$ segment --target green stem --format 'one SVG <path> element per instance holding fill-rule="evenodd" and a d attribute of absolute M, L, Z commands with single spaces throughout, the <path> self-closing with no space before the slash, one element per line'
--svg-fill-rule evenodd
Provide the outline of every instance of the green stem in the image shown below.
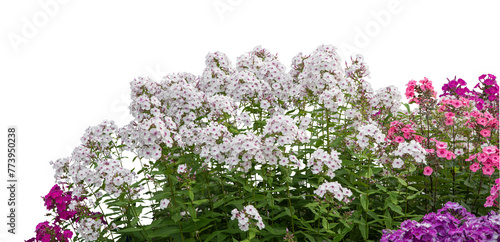
<path fill-rule="evenodd" d="M 175 210 L 177 211 L 177 207 L 174 191 L 172 186 L 172 182 L 170 177 L 171 176 L 167 175 L 168 179 L 171 192 L 172 198 Z M 182 241 L 184 242 L 184 238 L 182 230 L 182 226 L 180 221 L 179 219 L 178 223 L 180 231 Z"/>

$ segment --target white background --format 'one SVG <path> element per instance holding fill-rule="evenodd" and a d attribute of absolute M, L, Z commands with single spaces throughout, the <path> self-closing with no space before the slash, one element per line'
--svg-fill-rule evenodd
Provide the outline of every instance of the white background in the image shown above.
<path fill-rule="evenodd" d="M 15 125 L 18 129 L 18 212 L 17 236 L 6 234 L 7 198 L 8 192 L 4 187 L 0 194 L 0 241 L 22 241 L 34 236 L 35 225 L 46 220 L 42 198 L 54 184 L 53 171 L 48 161 L 68 156 L 77 145 L 86 128 L 107 119 L 115 120 L 120 127 L 132 120 L 128 113 L 129 84 L 135 77 L 148 75 L 157 80 L 163 75 L 174 72 L 188 72 L 198 75 L 203 73 L 206 53 L 218 51 L 226 53 L 234 64 L 238 56 L 260 45 L 277 54 L 289 70 L 292 57 L 300 52 L 310 53 L 321 44 L 350 47 L 351 51 L 342 51 L 342 55 L 361 53 L 370 67 L 372 85 L 375 90 L 388 85 L 396 85 L 403 95 L 405 83 L 412 79 L 418 80 L 428 77 L 439 91 L 446 78 L 460 77 L 467 81 L 470 89 L 476 82 L 478 76 L 484 73 L 500 74 L 500 21 L 498 17 L 499 1 L 413 1 L 405 0 L 383 1 L 285 1 L 227 0 L 181 1 L 148 1 L 43 0 L 39 1 L 0 1 L 0 79 L 1 84 L 0 163 L 0 187 L 6 186 L 7 161 L 6 152 L 8 125 Z"/>

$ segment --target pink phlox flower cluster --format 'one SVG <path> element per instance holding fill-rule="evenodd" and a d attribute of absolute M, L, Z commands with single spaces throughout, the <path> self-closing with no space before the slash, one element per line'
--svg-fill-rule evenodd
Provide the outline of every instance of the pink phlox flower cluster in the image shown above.
<path fill-rule="evenodd" d="M 70 203 L 75 200 L 75 201 L 79 201 L 84 198 L 80 198 L 74 197 L 70 191 L 64 192 L 57 184 L 52 187 L 50 191 L 43 199 L 45 203 L 45 207 L 49 210 L 56 209 L 57 215 L 55 220 L 56 222 L 64 220 L 74 219 L 77 212 L 69 208 Z"/>
<path fill-rule="evenodd" d="M 478 88 L 480 90 L 473 90 L 476 95 L 475 99 L 476 105 L 477 110 L 482 110 L 485 108 L 496 108 L 498 111 L 499 93 L 499 86 L 496 80 L 496 76 L 489 74 L 484 74 L 479 77 L 479 82 L 474 88 L 474 89 Z"/>
<path fill-rule="evenodd" d="M 459 97 L 470 98 L 475 96 L 475 93 L 471 91 L 466 87 L 467 83 L 462 79 L 460 77 L 457 81 L 456 77 L 452 80 L 448 79 L 448 83 L 447 83 L 442 86 L 443 94 L 440 95 L 440 97 L 445 96 L 452 96 L 457 98 Z"/>
<path fill-rule="evenodd" d="M 471 161 L 475 159 L 477 159 L 478 163 L 474 163 L 469 167 L 471 171 L 475 172 L 481 168 L 482 168 L 483 174 L 491 176 L 494 172 L 495 168 L 500 169 L 500 157 L 499 148 L 495 146 L 486 146 L 482 148 L 482 152 L 476 153 L 477 154 L 473 154 L 465 161 Z"/>
<path fill-rule="evenodd" d="M 259 214 L 256 208 L 252 205 L 247 205 L 240 211 L 236 208 L 231 211 L 231 220 L 237 219 L 240 230 L 244 231 L 248 231 L 250 227 L 257 226 L 261 231 L 264 227 L 265 229 L 265 224 L 263 222 L 262 218 Z"/>
<path fill-rule="evenodd" d="M 409 99 L 409 103 L 414 103 L 421 104 L 424 100 L 425 99 L 423 98 L 428 99 L 436 98 L 437 94 L 438 93 L 434 91 L 434 88 L 431 81 L 426 78 L 423 78 L 425 79 L 419 81 L 419 83 L 415 82 L 417 81 L 412 80 L 405 86 L 407 86 L 405 94 L 406 98 Z"/>
<path fill-rule="evenodd" d="M 374 114 L 383 109 L 387 110 L 395 116 L 399 110 L 401 106 L 401 95 L 398 89 L 392 85 L 387 87 L 378 89 L 370 101 L 370 105 L 374 108 Z"/>
<path fill-rule="evenodd" d="M 495 179 L 495 183 L 490 190 L 490 197 L 489 195 L 486 199 L 486 203 L 483 205 L 486 207 L 490 207 L 494 206 L 496 207 L 500 207 L 498 200 L 500 188 L 500 178 Z M 500 220 L 498 224 L 500 227 Z"/>
<path fill-rule="evenodd" d="M 446 142 L 442 142 L 434 139 L 431 140 L 434 141 L 435 141 L 435 146 L 436 150 L 435 152 L 437 156 L 438 157 L 442 158 L 446 158 L 448 160 L 455 159 L 456 157 L 456 155 L 451 151 L 446 148 L 448 148 L 448 144 Z"/>
<path fill-rule="evenodd" d="M 397 143 L 402 143 L 408 140 L 414 139 L 415 140 L 420 143 L 423 141 L 423 137 L 420 136 L 415 134 L 415 130 L 413 129 L 412 124 L 405 124 L 401 122 L 396 120 L 396 121 L 391 122 L 387 137 L 384 139 Z"/>
<path fill-rule="evenodd" d="M 320 185 L 313 193 L 317 195 L 321 198 L 325 197 L 325 195 L 327 196 L 331 196 L 338 200 L 338 201 L 349 202 L 347 198 L 352 196 L 352 192 L 350 189 L 342 187 L 341 184 L 336 181 L 332 181 L 334 182 L 326 182 Z"/>
<path fill-rule="evenodd" d="M 63 230 L 59 225 L 55 224 L 51 224 L 47 221 L 40 223 L 36 226 L 36 230 L 35 231 L 36 235 L 35 237 L 25 241 L 28 242 L 48 242 L 53 241 L 68 242 L 70 238 L 71 239 L 73 235 L 72 231 L 67 229 Z"/>
<path fill-rule="evenodd" d="M 466 123 L 466 126 L 472 129 L 478 129 L 481 136 L 486 138 L 491 136 L 491 131 L 494 130 L 498 130 L 499 124 L 499 120 L 492 115 L 488 112 L 487 111 L 485 112 L 473 111 L 468 114 L 468 118 L 469 118 Z"/>
<path fill-rule="evenodd" d="M 335 177 L 335 171 L 341 168 L 342 161 L 339 156 L 341 154 L 332 149 L 329 155 L 325 150 L 319 148 L 313 152 L 307 163 L 307 167 L 310 168 L 313 174 L 321 174 L 325 172 L 328 177 L 333 178 Z"/>

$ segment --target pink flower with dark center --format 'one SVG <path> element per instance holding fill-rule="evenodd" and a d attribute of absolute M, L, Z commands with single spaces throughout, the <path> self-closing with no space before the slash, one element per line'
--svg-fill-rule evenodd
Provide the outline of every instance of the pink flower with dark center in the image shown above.
<path fill-rule="evenodd" d="M 489 159 L 491 159 L 493 163 L 498 163 L 500 160 L 500 156 L 497 154 L 490 154 L 489 157 Z"/>
<path fill-rule="evenodd" d="M 445 125 L 450 126 L 448 125 L 453 125 L 454 124 L 454 120 L 452 118 L 448 118 L 447 120 L 446 118 Z"/>
<path fill-rule="evenodd" d="M 487 122 L 487 119 L 483 118 L 478 118 L 476 121 L 477 123 L 481 125 L 486 126 Z"/>
<path fill-rule="evenodd" d="M 482 129 L 484 130 L 481 130 L 480 134 L 484 137 L 490 137 L 490 130 L 486 129 Z"/>
<path fill-rule="evenodd" d="M 452 100 L 452 105 L 456 108 L 458 108 L 462 106 L 462 102 L 458 100 Z"/>
<path fill-rule="evenodd" d="M 449 151 L 448 152 L 446 156 L 446 159 L 449 160 L 456 158 L 455 154 L 453 152 Z"/>
<path fill-rule="evenodd" d="M 483 173 L 483 174 L 491 176 L 493 174 L 494 170 L 495 169 L 491 166 L 484 166 L 482 167 Z"/>
<path fill-rule="evenodd" d="M 445 142 L 436 141 L 436 148 L 439 149 L 446 149 L 447 147 L 447 143 Z"/>
<path fill-rule="evenodd" d="M 485 161 L 489 158 L 489 157 L 490 156 L 485 153 L 480 153 L 482 154 L 479 154 L 478 158 L 477 156 L 478 161 L 484 162 Z"/>
<path fill-rule="evenodd" d="M 438 157 L 445 158 L 447 156 L 448 152 L 446 149 L 437 149 L 437 155 Z"/>
<path fill-rule="evenodd" d="M 397 143 L 401 143 L 405 141 L 403 137 L 399 136 L 398 135 L 395 139 L 395 140 Z"/>
<path fill-rule="evenodd" d="M 480 167 L 481 166 L 477 163 L 474 163 L 469 167 L 472 172 L 476 172 Z"/>
<path fill-rule="evenodd" d="M 409 133 L 410 131 L 410 129 L 406 127 L 402 128 L 401 131 L 405 133 Z"/>
<path fill-rule="evenodd" d="M 431 167 L 427 166 L 424 168 L 424 170 L 423 174 L 427 176 L 430 176 L 432 174 L 433 170 Z"/>
<path fill-rule="evenodd" d="M 496 152 L 497 151 L 497 147 L 493 146 L 489 146 L 485 147 L 481 150 L 485 153 L 488 154 L 492 154 Z"/>
<path fill-rule="evenodd" d="M 448 118 L 451 118 L 455 116 L 455 114 L 451 112 L 448 112 L 444 115 Z"/>
<path fill-rule="evenodd" d="M 417 142 L 421 143 L 422 142 L 424 138 L 422 136 L 416 135 L 415 134 L 414 138 Z"/>

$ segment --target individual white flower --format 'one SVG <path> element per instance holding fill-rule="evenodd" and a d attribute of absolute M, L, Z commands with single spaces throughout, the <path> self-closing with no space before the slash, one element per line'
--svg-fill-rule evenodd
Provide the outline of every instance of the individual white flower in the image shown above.
<path fill-rule="evenodd" d="M 181 174 L 187 172 L 187 166 L 186 164 L 182 164 L 178 166 L 177 173 Z"/>
<path fill-rule="evenodd" d="M 164 199 L 160 201 L 160 209 L 163 209 L 167 208 L 170 202 L 170 200 L 168 199 Z"/>
<path fill-rule="evenodd" d="M 396 158 L 393 162 L 392 164 L 393 168 L 400 168 L 402 167 L 404 163 L 403 160 L 399 159 L 401 158 Z"/>

